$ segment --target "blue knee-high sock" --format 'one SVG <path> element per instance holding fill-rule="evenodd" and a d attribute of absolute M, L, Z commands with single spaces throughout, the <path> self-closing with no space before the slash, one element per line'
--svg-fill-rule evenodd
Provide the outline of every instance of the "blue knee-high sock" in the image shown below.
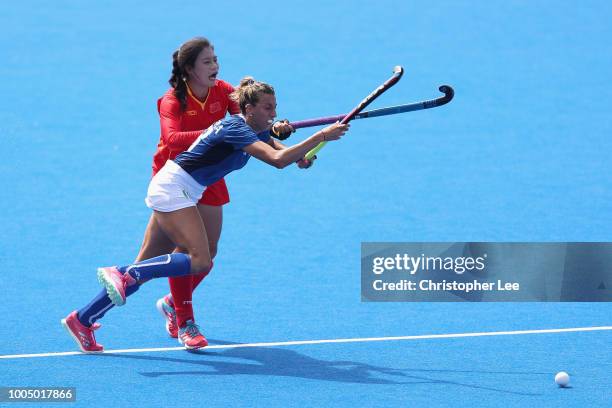
<path fill-rule="evenodd" d="M 145 281 L 156 278 L 165 277 L 189 275 L 191 267 L 191 259 L 189 255 L 181 253 L 174 253 L 149 259 L 130 265 L 117 268 L 123 273 L 127 273 L 138 282 Z"/>
<path fill-rule="evenodd" d="M 91 302 L 82 308 L 77 313 L 77 318 L 84 326 L 89 327 L 98 320 L 102 318 L 108 311 L 114 307 L 113 304 L 108 296 L 106 289 L 102 289 Z M 126 288 L 126 296 L 130 296 L 139 289 L 140 285 L 136 284 Z"/>
<path fill-rule="evenodd" d="M 190 273 L 191 262 L 188 255 L 180 253 L 176 253 L 150 259 L 134 264 L 118 268 L 123 273 L 129 272 L 132 277 L 139 281 L 145 281 L 153 278 L 186 275 Z M 108 311 L 114 307 L 107 293 L 106 289 L 103 289 L 92 301 L 77 312 L 77 316 L 79 320 L 84 326 L 88 327 L 104 316 Z M 130 296 L 138 290 L 140 286 L 139 283 L 126 287 L 126 296 Z"/>

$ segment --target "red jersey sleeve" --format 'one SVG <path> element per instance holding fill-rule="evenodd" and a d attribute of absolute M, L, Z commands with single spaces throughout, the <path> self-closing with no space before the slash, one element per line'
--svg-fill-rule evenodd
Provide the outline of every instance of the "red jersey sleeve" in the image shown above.
<path fill-rule="evenodd" d="M 224 81 L 219 81 L 220 84 L 225 93 L 226 93 L 228 102 L 228 109 L 227 111 L 232 115 L 238 114 L 240 113 L 240 109 L 238 103 L 231 98 L 230 96 L 233 91 L 234 93 L 234 87 L 230 84 Z"/>
<path fill-rule="evenodd" d="M 175 96 L 166 94 L 158 102 L 158 110 L 160 118 L 161 139 L 168 147 L 172 151 L 186 151 L 192 143 L 202 132 L 202 130 L 192 131 L 180 131 L 181 127 L 182 115 L 180 103 Z"/>

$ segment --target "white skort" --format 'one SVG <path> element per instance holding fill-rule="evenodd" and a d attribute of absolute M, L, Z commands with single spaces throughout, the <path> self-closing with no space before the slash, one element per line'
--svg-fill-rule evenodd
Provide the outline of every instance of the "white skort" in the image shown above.
<path fill-rule="evenodd" d="M 145 202 L 148 207 L 154 210 L 162 212 L 171 212 L 192 206 L 196 206 L 206 187 L 200 184 L 176 163 L 169 159 L 162 168 L 152 179 L 149 185 Z"/>

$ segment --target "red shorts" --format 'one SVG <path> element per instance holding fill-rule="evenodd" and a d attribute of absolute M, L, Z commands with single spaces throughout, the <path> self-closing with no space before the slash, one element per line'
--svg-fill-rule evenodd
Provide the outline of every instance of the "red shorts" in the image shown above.
<path fill-rule="evenodd" d="M 218 181 L 206 187 L 206 188 L 198 204 L 203 204 L 213 206 L 221 206 L 230 202 L 229 193 L 224 178 Z"/>

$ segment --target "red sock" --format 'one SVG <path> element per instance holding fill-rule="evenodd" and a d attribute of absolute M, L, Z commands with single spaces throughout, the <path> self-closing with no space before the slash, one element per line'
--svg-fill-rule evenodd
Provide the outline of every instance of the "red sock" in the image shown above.
<path fill-rule="evenodd" d="M 192 281 L 192 294 L 198 286 L 208 274 L 210 271 L 209 269 L 209 272 L 204 274 L 201 274 L 191 275 Z"/>
<path fill-rule="evenodd" d="M 178 327 L 182 327 L 187 320 L 195 320 L 194 318 L 192 302 L 192 294 L 195 289 L 208 274 L 210 270 L 205 273 L 178 277 L 173 277 L 169 278 L 170 289 L 176 313 Z"/>
<path fill-rule="evenodd" d="M 177 317 L 177 323 L 179 327 L 182 327 L 187 320 L 194 320 L 192 302 L 192 276 L 186 275 L 188 276 L 175 277 L 171 277 L 168 279 L 171 293 Z"/>

